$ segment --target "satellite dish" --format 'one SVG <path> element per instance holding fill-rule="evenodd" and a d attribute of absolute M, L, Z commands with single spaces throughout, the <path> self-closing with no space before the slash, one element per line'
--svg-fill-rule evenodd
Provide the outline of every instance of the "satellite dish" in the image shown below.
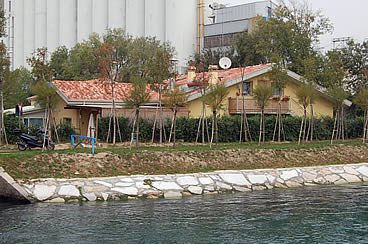
<path fill-rule="evenodd" d="M 223 69 L 228 69 L 230 68 L 232 63 L 230 59 L 231 58 L 226 57 L 222 57 L 219 61 L 219 66 Z"/>

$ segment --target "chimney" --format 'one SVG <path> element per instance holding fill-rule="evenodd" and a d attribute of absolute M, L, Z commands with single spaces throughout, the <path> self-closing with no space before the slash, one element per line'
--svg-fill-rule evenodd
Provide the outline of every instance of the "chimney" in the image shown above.
<path fill-rule="evenodd" d="M 196 76 L 196 67 L 192 66 L 188 66 L 187 68 L 188 72 L 188 83 L 189 83 L 193 82 Z"/>
<path fill-rule="evenodd" d="M 218 81 L 218 66 L 216 65 L 209 65 L 209 84 L 212 85 L 216 85 Z"/>

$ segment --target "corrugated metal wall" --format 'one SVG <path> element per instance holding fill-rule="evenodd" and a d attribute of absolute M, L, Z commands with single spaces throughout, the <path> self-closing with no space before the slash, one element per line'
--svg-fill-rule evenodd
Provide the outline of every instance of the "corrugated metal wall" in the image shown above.
<path fill-rule="evenodd" d="M 14 67 L 27 66 L 25 59 L 33 54 L 35 49 L 46 46 L 51 52 L 59 46 L 64 45 L 70 48 L 78 42 L 85 40 L 92 32 L 103 33 L 109 28 L 123 28 L 133 36 L 154 36 L 163 41 L 169 41 L 176 49 L 176 56 L 179 60 L 179 66 L 185 66 L 189 58 L 196 51 L 197 19 L 197 0 L 12 0 L 13 11 L 9 14 L 15 17 L 14 38 L 14 44 L 4 39 L 8 46 L 14 46 Z M 214 0 L 205 0 L 205 8 Z M 205 14 L 209 14 L 207 8 Z"/>

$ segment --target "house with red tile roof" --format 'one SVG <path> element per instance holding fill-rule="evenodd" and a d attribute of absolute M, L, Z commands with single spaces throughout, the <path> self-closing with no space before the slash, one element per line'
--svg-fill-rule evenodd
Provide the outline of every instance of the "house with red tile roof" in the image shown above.
<path fill-rule="evenodd" d="M 245 112 L 250 115 L 260 113 L 260 110 L 251 91 L 259 84 L 265 84 L 271 86 L 272 82 L 269 77 L 269 73 L 271 70 L 271 64 L 262 64 L 241 68 L 235 68 L 224 70 L 218 70 L 217 66 L 211 66 L 208 72 L 200 73 L 196 73 L 194 67 L 188 67 L 188 74 L 176 77 L 175 83 L 181 87 L 188 95 L 187 103 L 186 107 L 181 109 L 177 116 L 183 116 L 197 118 L 201 116 L 202 112 L 202 99 L 203 93 L 197 83 L 198 79 L 203 78 L 209 80 L 209 84 L 222 83 L 229 89 L 229 93 L 224 105 L 225 109 L 219 113 L 223 115 L 235 116 L 240 115 L 243 109 L 243 98 Z M 66 81 L 56 80 L 52 82 L 55 87 L 59 98 L 59 100 L 54 112 L 56 122 L 69 123 L 73 127 L 82 135 L 90 135 L 97 131 L 96 125 L 91 127 L 91 120 L 97 125 L 98 117 L 111 115 L 112 106 L 111 83 L 102 81 L 98 80 L 80 81 Z M 297 89 L 303 82 L 302 77 L 293 72 L 288 71 L 290 79 L 285 88 L 276 90 L 274 95 L 282 99 L 271 99 L 265 108 L 265 114 L 275 114 L 281 103 L 281 113 L 294 116 L 303 116 L 303 108 L 298 102 L 296 94 Z M 133 118 L 134 114 L 134 110 L 126 108 L 124 104 L 125 94 L 129 93 L 131 87 L 131 83 L 115 83 L 115 102 L 118 115 Z M 314 104 L 314 113 L 316 117 L 333 115 L 333 99 L 326 94 L 322 89 L 315 89 L 318 95 Z M 151 91 L 151 98 L 150 102 L 143 106 L 141 112 L 142 117 L 153 120 L 157 113 L 158 101 L 159 94 L 155 91 Z M 168 109 L 164 109 L 164 117 L 171 118 L 171 111 Z M 213 114 L 207 106 L 205 112 L 207 116 Z"/>
<path fill-rule="evenodd" d="M 196 84 L 196 78 L 206 77 L 212 84 L 219 82 L 224 84 L 228 88 L 229 93 L 224 105 L 225 109 L 220 114 L 229 116 L 241 114 L 243 109 L 243 98 L 244 100 L 244 111 L 248 114 L 260 114 L 260 109 L 251 91 L 260 84 L 271 86 L 272 80 L 268 77 L 271 70 L 271 64 L 263 64 L 240 68 L 235 68 L 224 70 L 218 70 L 217 67 L 210 67 L 209 72 L 199 73 L 195 73 L 195 68 L 191 67 L 188 68 L 188 74 L 177 77 L 177 83 L 182 85 L 189 95 L 187 105 L 190 112 L 190 117 L 200 117 L 202 113 L 202 101 L 200 98 L 204 95 Z M 281 103 L 281 113 L 294 116 L 303 116 L 303 108 L 298 102 L 296 92 L 299 86 L 304 82 L 302 77 L 288 69 L 287 73 L 290 78 L 284 89 L 275 89 L 274 94 L 275 98 L 270 99 L 265 108 L 265 114 L 276 114 Z M 326 116 L 333 116 L 333 104 L 334 100 L 321 88 L 316 89 L 317 96 L 313 105 L 314 113 L 315 117 Z M 206 107 L 205 115 L 211 115 L 212 113 L 208 107 Z M 347 105 L 349 105 L 349 101 L 346 101 Z"/>

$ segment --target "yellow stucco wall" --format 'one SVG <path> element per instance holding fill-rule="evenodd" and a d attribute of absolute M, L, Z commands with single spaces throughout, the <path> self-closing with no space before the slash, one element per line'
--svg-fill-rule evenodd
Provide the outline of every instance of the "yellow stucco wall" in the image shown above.
<path fill-rule="evenodd" d="M 292 113 L 298 116 L 303 116 L 303 110 L 302 106 L 298 102 L 296 95 L 296 91 L 299 85 L 293 82 L 289 82 L 283 92 L 285 96 L 291 96 L 290 104 L 290 108 Z M 316 99 L 314 105 L 314 114 L 316 117 L 325 116 L 333 116 L 333 105 L 331 101 L 320 95 Z M 189 117 L 196 118 L 200 117 L 202 110 L 202 102 L 200 98 L 199 98 L 189 102 L 187 105 L 190 112 Z M 219 113 L 222 115 L 224 114 L 229 115 L 228 109 L 229 105 L 229 97 L 234 98 L 236 97 L 236 93 L 241 90 L 241 83 L 228 87 L 229 93 L 227 97 L 224 102 L 224 110 Z M 252 79 L 253 85 L 253 90 L 261 80 L 263 82 L 265 81 L 267 85 L 271 85 L 271 81 L 269 79 L 266 75 L 262 75 Z M 212 114 L 212 112 L 208 106 L 206 106 L 206 115 L 208 116 Z M 253 96 L 250 96 L 246 98 L 253 98 Z"/>
<path fill-rule="evenodd" d="M 75 109 L 65 109 L 65 108 L 67 104 L 58 96 L 58 101 L 54 110 L 54 114 L 57 125 L 58 124 L 63 121 L 64 118 L 71 118 L 72 127 L 79 131 L 79 110 Z"/>

